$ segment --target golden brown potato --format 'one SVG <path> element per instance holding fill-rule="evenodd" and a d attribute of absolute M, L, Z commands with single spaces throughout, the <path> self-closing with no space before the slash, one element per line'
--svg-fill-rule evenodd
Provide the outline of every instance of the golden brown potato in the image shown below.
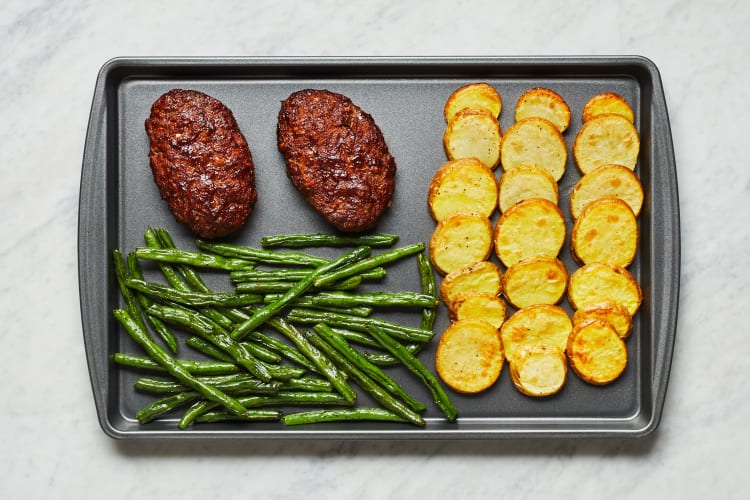
<path fill-rule="evenodd" d="M 585 207 L 576 221 L 571 233 L 571 252 L 576 261 L 580 264 L 586 264 L 594 262 L 603 262 L 622 267 L 627 267 L 632 263 L 637 250 L 639 233 L 636 219 L 627 203 L 617 198 L 603 198 L 590 203 Z"/>
<path fill-rule="evenodd" d="M 569 127 L 571 115 L 569 106 L 563 98 L 558 94 L 550 89 L 537 87 L 529 90 L 522 94 L 517 102 L 515 112 L 515 120 L 520 121 L 532 117 L 540 117 L 548 120 L 555 125 L 560 132 L 564 132 Z"/>
<path fill-rule="evenodd" d="M 564 386 L 567 376 L 567 360 L 563 351 L 558 346 L 546 344 L 532 344 L 521 347 L 509 361 L 509 371 L 511 379 L 518 390 L 523 394 L 534 397 L 542 397 L 556 394 Z"/>
<path fill-rule="evenodd" d="M 500 150 L 501 163 L 504 170 L 508 170 L 521 164 L 534 164 L 546 169 L 557 182 L 564 175 L 567 158 L 567 146 L 562 135 L 553 123 L 543 118 L 533 117 L 517 122 L 508 129 L 502 139 Z"/>
<path fill-rule="evenodd" d="M 474 263 L 488 258 L 492 249 L 492 224 L 486 216 L 471 212 L 460 212 L 442 219 L 438 224 L 430 240 L 429 256 L 434 266 L 441 274 L 446 274 Z"/>
<path fill-rule="evenodd" d="M 428 205 L 431 215 L 438 222 L 448 216 L 458 212 L 475 212 L 489 218 L 494 211 L 497 204 L 497 197 L 498 191 L 497 182 L 491 169 L 475 158 L 467 158 L 447 161 L 435 174 L 430 185 L 428 193 Z"/>
<path fill-rule="evenodd" d="M 536 198 L 546 199 L 553 203 L 558 205 L 558 184 L 549 172 L 544 168 L 531 164 L 520 164 L 504 172 L 500 178 L 498 190 L 498 206 L 501 212 L 505 212 L 509 208 L 519 202 L 527 199 Z"/>
<path fill-rule="evenodd" d="M 632 109 L 625 99 L 618 94 L 613 92 L 608 92 L 597 95 L 591 98 L 583 107 L 582 118 L 584 122 L 589 120 L 595 116 L 603 114 L 617 114 L 622 116 L 632 123 L 634 120 L 634 114 Z"/>
<path fill-rule="evenodd" d="M 577 219 L 585 206 L 591 202 L 601 198 L 612 197 L 621 199 L 628 204 L 637 218 L 643 205 L 644 195 L 642 184 L 633 171 L 620 165 L 611 164 L 598 167 L 583 176 L 574 187 L 570 195 L 570 211 L 573 219 Z"/>
<path fill-rule="evenodd" d="M 525 259 L 538 256 L 557 257 L 565 241 L 566 233 L 566 227 L 562 213 L 558 207 L 548 200 L 535 198 L 522 201 L 513 206 L 503 213 L 494 230 L 493 237 L 496 253 L 498 257 L 505 266 L 509 267 Z"/>
<path fill-rule="evenodd" d="M 568 274 L 564 264 L 558 258 L 541 256 L 523 260 L 509 267 L 503 276 L 503 293 L 510 304 L 517 308 L 522 308 L 537 304 L 556 304 L 563 298 L 567 284 Z"/>
<path fill-rule="evenodd" d="M 500 127 L 496 117 L 483 108 L 464 108 L 456 113 L 447 126 L 443 138 L 444 147 L 449 159 L 476 158 L 493 170 L 499 164 L 500 152 L 500 145 L 502 137 Z"/>
<path fill-rule="evenodd" d="M 592 319 L 598 319 L 607 322 L 613 326 L 620 337 L 624 339 L 628 337 L 632 330 L 632 317 L 626 308 L 622 304 L 606 301 L 599 303 L 590 305 L 583 309 L 576 310 L 573 315 L 573 320 L 574 326 L 587 320 Z"/>
<path fill-rule="evenodd" d="M 454 91 L 446 101 L 444 108 L 444 114 L 446 122 L 450 122 L 459 111 L 465 108 L 481 108 L 485 109 L 489 112 L 497 119 L 500 114 L 502 107 L 502 101 L 501 97 L 495 88 L 489 84 L 484 82 L 479 82 L 464 86 Z"/>
<path fill-rule="evenodd" d="M 566 347 L 566 351 L 572 369 L 582 380 L 595 385 L 606 385 L 618 378 L 623 372 L 627 365 L 627 350 L 624 342 L 617 333 L 612 325 L 604 321 L 593 319 L 577 324 L 571 333 Z"/>
<path fill-rule="evenodd" d="M 501 290 L 502 273 L 499 267 L 495 264 L 489 261 L 481 261 L 448 274 L 444 278 L 440 284 L 439 289 L 439 293 L 442 300 L 445 303 L 449 310 L 455 312 L 457 300 L 464 296 L 479 293 L 484 293 L 497 296 Z"/>
<path fill-rule="evenodd" d="M 476 393 L 485 390 L 494 384 L 501 372 L 504 362 L 503 348 L 498 331 L 494 326 L 485 321 L 477 319 L 467 319 L 454 322 L 441 335 L 436 352 L 435 364 L 438 375 L 449 387 L 458 392 L 465 393 Z"/>
<path fill-rule="evenodd" d="M 638 283 L 627 269 L 600 262 L 596 262 L 582 266 L 570 275 L 568 287 L 568 299 L 573 309 L 585 309 L 595 304 L 608 301 L 623 305 L 632 317 L 637 312 L 642 300 L 642 292 Z"/>
<path fill-rule="evenodd" d="M 600 166 L 610 164 L 618 164 L 634 171 L 640 148 L 640 141 L 638 133 L 633 124 L 625 118 L 616 114 L 602 114 L 594 117 L 584 123 L 576 137 L 573 146 L 573 153 L 575 161 L 581 173 L 586 174 Z"/>
<path fill-rule="evenodd" d="M 572 322 L 566 311 L 559 306 L 543 304 L 535 305 L 520 309 L 510 316 L 501 327 L 500 332 L 506 356 L 510 360 L 523 346 L 541 344 L 549 344 L 557 347 L 561 350 L 565 349 L 568 337 L 572 329 Z"/>
<path fill-rule="evenodd" d="M 460 296 L 451 303 L 450 312 L 452 320 L 477 319 L 483 319 L 499 329 L 505 320 L 507 313 L 507 309 L 504 301 L 496 295 L 488 293 L 471 293 L 469 294 Z"/>

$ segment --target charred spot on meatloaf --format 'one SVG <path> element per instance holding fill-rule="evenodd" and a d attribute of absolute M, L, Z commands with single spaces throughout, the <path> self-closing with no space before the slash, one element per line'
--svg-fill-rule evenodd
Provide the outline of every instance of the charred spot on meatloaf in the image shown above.
<path fill-rule="evenodd" d="M 293 93 L 282 103 L 278 118 L 277 133 L 278 148 L 285 158 L 288 176 L 296 188 L 308 201 L 314 209 L 336 228 L 345 232 L 357 232 L 372 228 L 378 221 L 384 210 L 390 206 L 394 189 L 396 166 L 393 156 L 389 152 L 381 131 L 371 116 L 358 107 L 346 96 L 326 90 L 305 89 Z"/>
<path fill-rule="evenodd" d="M 219 100 L 201 92 L 192 90 L 173 89 L 161 96 L 153 105 L 145 126 L 150 142 L 149 159 L 155 182 L 161 195 L 178 221 L 187 225 L 192 231 L 205 238 L 216 238 L 235 232 L 245 224 L 253 209 L 257 199 L 254 174 L 254 165 L 249 147 L 231 111 Z"/>

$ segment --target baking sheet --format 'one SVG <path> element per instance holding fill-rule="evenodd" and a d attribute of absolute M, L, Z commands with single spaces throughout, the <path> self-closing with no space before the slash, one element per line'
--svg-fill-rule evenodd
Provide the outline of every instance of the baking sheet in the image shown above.
<path fill-rule="evenodd" d="M 643 437 L 657 428 L 664 402 L 676 330 L 680 263 L 678 198 L 673 147 L 664 95 L 657 67 L 646 58 L 632 57 L 500 58 L 418 58 L 250 59 L 240 58 L 164 59 L 120 58 L 109 61 L 101 69 L 96 83 L 82 167 L 79 215 L 79 275 L 83 334 L 96 409 L 104 432 L 115 438 L 197 438 L 201 437 L 478 439 L 520 437 Z M 580 176 L 572 158 L 571 144 L 581 125 L 581 109 L 588 98 L 605 90 L 617 92 L 633 106 L 642 149 L 636 170 L 647 196 L 639 220 L 641 235 L 637 257 L 630 269 L 643 288 L 644 300 L 627 343 L 630 364 L 619 379 L 607 387 L 588 386 L 571 373 L 564 389 L 554 397 L 538 399 L 522 396 L 511 384 L 506 365 L 497 383 L 485 393 L 471 396 L 449 393 L 460 414 L 457 423 L 447 423 L 422 385 L 401 368 L 389 372 L 428 406 L 425 428 L 389 423 L 343 423 L 288 427 L 278 423 L 204 424 L 181 432 L 175 427 L 178 416 L 140 426 L 133 414 L 154 399 L 131 389 L 138 372 L 113 365 L 113 352 L 140 353 L 112 318 L 111 310 L 122 305 L 109 258 L 114 247 L 127 252 L 142 244 L 142 234 L 148 226 L 168 228 L 179 247 L 192 247 L 193 236 L 177 223 L 158 194 L 148 163 L 148 141 L 143 125 L 154 100 L 173 87 L 201 90 L 223 101 L 233 112 L 253 154 L 259 199 L 250 222 L 229 241 L 258 246 L 263 235 L 300 232 L 332 231 L 295 191 L 285 174 L 283 159 L 276 149 L 275 125 L 280 102 L 293 91 L 305 88 L 324 88 L 347 95 L 378 122 L 398 166 L 393 204 L 378 225 L 378 231 L 400 234 L 400 244 L 429 240 L 435 226 L 426 206 L 427 189 L 435 171 L 447 160 L 442 147 L 444 101 L 455 88 L 475 81 L 485 81 L 496 87 L 504 101 L 499 123 L 504 131 L 512 124 L 516 98 L 533 86 L 553 88 L 568 102 L 572 113 L 571 127 L 564 133 L 569 153 L 566 173 L 559 183 L 561 208 L 569 224 L 568 195 Z M 388 288 L 419 290 L 416 268 L 411 261 L 397 264 L 384 283 Z M 418 315 L 398 313 L 383 317 L 418 325 Z M 560 256 L 570 273 L 576 268 L 566 242 Z M 435 328 L 438 337 L 449 321 L 442 305 Z M 433 370 L 434 342 L 419 357 Z"/>

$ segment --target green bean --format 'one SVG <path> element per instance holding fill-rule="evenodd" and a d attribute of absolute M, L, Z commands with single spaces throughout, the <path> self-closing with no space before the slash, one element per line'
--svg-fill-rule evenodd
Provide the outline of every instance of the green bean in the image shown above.
<path fill-rule="evenodd" d="M 270 394 L 278 392 L 282 387 L 282 383 L 277 381 L 267 382 L 260 381 L 248 375 L 242 374 L 236 374 L 228 377 L 197 377 L 200 381 L 210 385 L 230 395 L 247 394 Z M 140 377 L 134 384 L 135 389 L 156 394 L 173 394 L 187 391 L 190 389 L 184 385 L 171 379 L 144 377 Z"/>
<path fill-rule="evenodd" d="M 148 247 L 137 247 L 135 251 L 136 256 L 141 259 L 170 263 L 191 265 L 197 267 L 231 271 L 233 270 L 252 269 L 254 264 L 246 260 L 227 258 L 218 255 L 214 255 L 191 251 L 165 248 L 159 249 Z"/>
<path fill-rule="evenodd" d="M 236 326 L 232 333 L 232 337 L 236 339 L 240 339 L 250 332 L 254 330 L 276 314 L 289 303 L 309 289 L 317 277 L 340 267 L 359 260 L 369 254 L 371 248 L 364 246 L 360 246 L 332 261 L 317 268 L 310 276 L 299 281 L 278 300 L 263 307 L 255 311 L 249 319 Z"/>
<path fill-rule="evenodd" d="M 378 366 L 392 366 L 400 364 L 399 360 L 389 353 L 375 352 L 366 352 L 362 354 L 372 363 Z M 420 343 L 409 343 L 404 345 L 406 350 L 413 355 L 416 355 L 422 348 L 426 344 Z M 382 347 L 378 342 L 377 347 Z"/>
<path fill-rule="evenodd" d="M 286 358 L 312 371 L 317 371 L 317 368 L 304 356 L 296 349 L 277 339 L 258 331 L 255 331 L 248 334 L 248 339 L 258 343 Z"/>
<path fill-rule="evenodd" d="M 385 247 L 390 246 L 398 240 L 398 236 L 396 235 L 381 233 L 373 233 L 368 235 L 354 236 L 346 236 L 323 233 L 309 233 L 307 234 L 293 234 L 266 236 L 261 239 L 261 245 L 265 248 L 277 247 L 296 248 L 323 246 L 329 247 L 366 245 L 372 247 Z"/>
<path fill-rule="evenodd" d="M 336 368 L 334 364 L 315 347 L 309 341 L 302 333 L 282 319 L 276 317 L 269 320 L 268 324 L 290 340 L 316 367 L 319 371 L 349 403 L 353 404 L 356 400 L 356 393 L 348 384 L 344 375 Z"/>
<path fill-rule="evenodd" d="M 328 422 L 353 421 L 381 421 L 408 422 L 406 419 L 388 410 L 381 408 L 369 408 L 362 407 L 358 408 L 325 409 L 286 414 L 281 419 L 284 424 L 290 426 L 295 425 L 312 424 Z"/>
<path fill-rule="evenodd" d="M 299 378 L 295 378 L 284 381 L 281 387 L 282 390 L 297 390 L 315 392 L 331 392 L 333 388 L 332 384 L 326 380 L 314 377 L 303 377 Z"/>
<path fill-rule="evenodd" d="M 366 258 L 332 271 L 318 276 L 314 281 L 314 285 L 319 288 L 332 283 L 337 282 L 354 275 L 413 254 L 423 251 L 425 247 L 424 243 L 420 242 L 413 244 L 386 251 L 380 254 Z"/>
<path fill-rule="evenodd" d="M 212 293 L 190 292 L 181 291 L 161 284 L 146 281 L 133 278 L 125 279 L 125 284 L 129 288 L 141 293 L 157 298 L 191 306 L 204 306 L 209 305 L 227 307 L 239 307 L 262 303 L 263 299 L 263 295 L 245 294 L 240 295 L 228 292 L 216 292 Z"/>
<path fill-rule="evenodd" d="M 197 351 L 211 358 L 213 358 L 219 361 L 230 363 L 234 363 L 234 359 L 223 351 L 219 349 L 212 344 L 199 337 L 190 337 L 185 340 L 185 344 Z"/>
<path fill-rule="evenodd" d="M 238 401 L 215 388 L 202 382 L 192 375 L 185 369 L 167 352 L 149 337 L 145 330 L 143 330 L 127 311 L 122 309 L 115 309 L 113 314 L 133 340 L 141 346 L 151 358 L 162 366 L 176 379 L 199 393 L 203 396 L 222 405 L 235 414 L 243 414 L 245 409 Z"/>
<path fill-rule="evenodd" d="M 314 327 L 315 331 L 353 365 L 362 371 L 388 391 L 403 401 L 413 410 L 419 412 L 425 410 L 425 405 L 415 399 L 409 394 L 395 381 L 378 367 L 370 362 L 357 351 L 350 346 L 344 338 L 334 331 L 327 324 L 321 323 Z"/>
<path fill-rule="evenodd" d="M 386 306 L 435 308 L 438 303 L 438 299 L 433 296 L 425 294 L 406 291 L 400 292 L 370 292 L 350 293 L 342 291 L 334 292 L 322 292 L 306 297 L 312 304 L 320 306 L 331 306 L 341 308 L 348 308 L 365 305 L 382 307 Z"/>
<path fill-rule="evenodd" d="M 417 254 L 417 262 L 422 292 L 427 295 L 433 297 L 437 304 L 439 301 L 433 270 L 429 258 L 423 253 Z M 436 308 L 425 307 L 422 312 L 422 319 L 420 327 L 426 330 L 432 330 L 433 328 L 437 313 Z"/>
<path fill-rule="evenodd" d="M 294 366 L 267 363 L 260 361 L 271 374 L 274 379 L 284 381 L 299 377 L 305 373 L 306 369 Z"/>
<path fill-rule="evenodd" d="M 310 275 L 315 269 L 293 269 L 259 270 L 254 269 L 243 271 L 232 271 L 229 275 L 231 281 L 235 283 L 246 282 L 261 282 L 298 281 Z M 377 267 L 357 275 L 363 280 L 378 280 L 383 278 L 388 272 L 382 267 Z"/>
<path fill-rule="evenodd" d="M 173 354 L 177 354 L 178 350 L 178 342 L 176 337 L 166 325 L 162 321 L 157 318 L 146 316 L 148 322 L 157 334 L 167 346 Z M 127 257 L 127 266 L 129 274 L 135 278 L 139 279 L 143 279 L 143 274 L 135 254 L 131 252 Z M 148 308 L 152 303 L 151 299 L 147 296 L 140 293 L 135 293 L 138 301 L 143 309 Z M 143 317 L 140 313 L 139 316 Z"/>
<path fill-rule="evenodd" d="M 435 333 L 431 331 L 407 326 L 375 318 L 363 318 L 328 312 L 309 309 L 294 308 L 289 311 L 287 318 L 290 322 L 312 325 L 323 322 L 331 326 L 340 327 L 362 332 L 367 332 L 369 326 L 374 326 L 387 331 L 389 335 L 404 341 L 422 342 L 426 342 L 430 340 Z"/>
<path fill-rule="evenodd" d="M 299 282 L 291 282 L 283 281 L 279 282 L 265 281 L 250 281 L 235 283 L 235 292 L 240 293 L 265 294 L 272 293 L 286 293 L 293 289 Z M 361 276 L 353 276 L 340 282 L 334 283 L 325 287 L 328 290 L 349 290 L 357 288 L 361 284 L 362 280 Z M 309 277 L 299 281 L 306 281 L 310 279 Z"/>
<path fill-rule="evenodd" d="M 368 306 L 346 307 L 338 307 L 314 304 L 312 296 L 307 295 L 303 295 L 292 301 L 292 305 L 299 307 L 311 308 L 352 315 L 362 317 L 367 317 L 372 314 L 373 308 Z M 279 294 L 267 294 L 264 298 L 264 302 L 269 303 L 275 301 L 282 296 Z"/>
<path fill-rule="evenodd" d="M 455 420 L 458 413 L 456 407 L 452 404 L 444 390 L 440 384 L 430 371 L 426 369 L 419 359 L 407 351 L 402 345 L 392 338 L 386 332 L 379 328 L 375 327 L 369 327 L 369 333 L 377 340 L 395 357 L 401 361 L 408 370 L 418 376 L 430 391 L 437 405 L 451 422 Z"/>
<path fill-rule="evenodd" d="M 156 400 L 136 413 L 136 418 L 141 424 L 145 424 L 154 420 L 160 416 L 173 410 L 182 405 L 200 398 L 200 394 L 195 391 L 187 391 Z M 218 406 L 220 406 L 216 403 L 212 403 Z"/>
<path fill-rule="evenodd" d="M 309 332 L 306 338 L 329 358 L 342 370 L 346 372 L 360 387 L 371 395 L 377 401 L 382 405 L 406 419 L 413 424 L 424 427 L 425 423 L 421 416 L 400 401 L 396 399 L 364 372 L 352 363 L 317 334 Z M 316 325 L 317 332 L 319 325 Z"/>
<path fill-rule="evenodd" d="M 217 412 L 206 413 L 196 420 L 196 422 L 207 423 L 215 423 L 231 421 L 278 421 L 281 417 L 281 412 L 277 410 L 264 409 L 260 410 L 248 410 L 244 416 L 237 416 L 229 413 Z M 183 429 L 187 426 L 179 428 Z"/>
<path fill-rule="evenodd" d="M 270 381 L 272 377 L 268 369 L 243 346 L 231 337 L 226 330 L 199 313 L 190 309 L 162 306 L 154 304 L 149 308 L 147 312 L 169 322 L 175 323 L 200 336 L 231 356 L 235 362 L 263 381 Z"/>
<path fill-rule="evenodd" d="M 237 373 L 240 372 L 240 368 L 236 365 L 232 363 L 208 361 L 176 360 L 181 367 L 193 375 L 217 375 Z M 150 358 L 143 356 L 138 356 L 122 353 L 114 353 L 113 357 L 113 361 L 119 365 L 162 372 L 167 371 L 159 364 Z"/>
<path fill-rule="evenodd" d="M 280 264 L 302 266 L 317 267 L 329 263 L 328 259 L 304 253 L 294 252 L 281 252 L 259 249 L 255 248 L 224 243 L 213 243 L 198 239 L 195 245 L 202 250 L 230 258 L 246 259 L 255 262 L 262 262 L 268 264 Z"/>

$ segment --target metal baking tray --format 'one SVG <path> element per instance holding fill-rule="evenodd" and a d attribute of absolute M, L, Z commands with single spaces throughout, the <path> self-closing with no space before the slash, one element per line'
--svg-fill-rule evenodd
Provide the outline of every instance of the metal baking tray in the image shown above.
<path fill-rule="evenodd" d="M 177 58 L 116 58 L 102 66 L 95 86 L 83 160 L 80 190 L 78 243 L 80 295 L 84 341 L 96 409 L 103 432 L 114 438 L 474 439 L 557 437 L 644 437 L 658 427 L 666 393 L 676 331 L 680 266 L 679 208 L 674 153 L 664 93 L 657 67 L 645 57 L 612 57 L 373 58 Z M 637 257 L 630 269 L 643 288 L 644 301 L 634 320 L 634 331 L 627 343 L 630 364 L 619 379 L 607 387 L 588 386 L 572 374 L 563 390 L 553 397 L 538 399 L 523 396 L 513 387 L 505 366 L 498 382 L 486 392 L 472 396 L 450 393 L 461 415 L 455 423 L 447 423 L 421 384 L 400 367 L 391 371 L 409 391 L 428 404 L 425 428 L 389 423 L 344 423 L 289 427 L 276 423 L 200 424 L 181 432 L 175 427 L 178 416 L 141 426 L 134 418 L 135 412 L 153 399 L 132 390 L 136 372 L 114 366 L 110 356 L 117 351 L 140 353 L 112 318 L 111 310 L 122 305 L 109 257 L 113 248 L 129 251 L 142 243 L 142 234 L 148 226 L 168 228 L 179 246 L 192 247 L 193 237 L 173 219 L 154 184 L 148 162 L 148 141 L 143 124 L 156 97 L 174 87 L 197 89 L 219 98 L 232 110 L 250 146 L 256 166 L 259 201 L 249 223 L 230 241 L 258 246 L 262 235 L 331 230 L 292 188 L 276 145 L 275 126 L 280 102 L 296 89 L 325 88 L 347 95 L 377 121 L 398 164 L 394 201 L 377 230 L 399 234 L 401 244 L 428 240 L 435 226 L 426 206 L 427 188 L 435 171 L 447 160 L 442 145 L 444 101 L 455 88 L 476 81 L 487 81 L 499 90 L 505 104 L 499 120 L 503 131 L 514 121 L 514 104 L 522 92 L 537 85 L 553 89 L 565 99 L 573 112 L 571 125 L 564 135 L 569 148 L 567 171 L 559 183 L 561 210 L 568 215 L 568 194 L 580 176 L 573 161 L 570 147 L 581 125 L 581 110 L 588 97 L 610 90 L 621 94 L 633 107 L 642 145 L 636 171 L 645 187 L 645 205 L 639 220 L 641 236 Z M 418 290 L 416 268 L 411 261 L 389 273 L 385 287 Z M 435 328 L 438 337 L 449 321 L 442 305 Z M 435 341 L 419 357 L 432 370 Z M 567 243 L 560 254 L 571 273 L 575 267 Z M 414 321 L 414 314 L 396 320 Z"/>

